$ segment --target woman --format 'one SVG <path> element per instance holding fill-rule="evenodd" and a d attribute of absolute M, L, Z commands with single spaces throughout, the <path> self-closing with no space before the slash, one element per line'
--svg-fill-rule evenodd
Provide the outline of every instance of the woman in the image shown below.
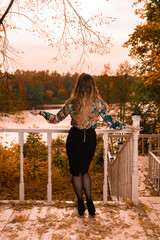
<path fill-rule="evenodd" d="M 66 118 L 69 113 L 71 116 L 71 124 L 72 126 L 69 132 L 66 143 L 66 147 L 67 153 L 69 160 L 70 172 L 72 175 L 72 184 L 78 200 L 78 209 L 79 215 L 83 215 L 85 211 L 85 207 L 84 202 L 82 196 L 84 191 L 86 198 L 88 210 L 90 215 L 95 215 L 95 208 L 92 200 L 91 193 L 91 180 L 88 171 L 91 162 L 95 152 L 96 144 L 96 134 L 95 129 L 97 126 L 97 122 L 99 118 L 99 114 L 102 117 L 109 127 L 116 129 L 122 129 L 126 127 L 131 128 L 134 130 L 140 130 L 131 126 L 114 120 L 107 110 L 107 106 L 103 101 L 98 93 L 94 80 L 90 75 L 84 73 L 80 75 L 74 88 L 70 99 L 66 103 L 62 109 L 55 115 L 44 111 L 34 110 L 30 112 L 34 115 L 40 114 L 50 123 L 56 124 Z"/>

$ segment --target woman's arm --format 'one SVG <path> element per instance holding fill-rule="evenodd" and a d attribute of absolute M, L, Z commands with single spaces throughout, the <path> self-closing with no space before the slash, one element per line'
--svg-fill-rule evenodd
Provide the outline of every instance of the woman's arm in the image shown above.
<path fill-rule="evenodd" d="M 108 126 L 112 128 L 117 129 L 117 128 L 120 129 L 128 128 L 134 131 L 140 131 L 144 129 L 141 127 L 135 127 L 131 125 L 129 125 L 123 122 L 115 120 L 112 118 L 111 114 L 109 114 L 106 107 L 103 103 L 104 102 L 100 101 L 100 114 L 101 116 L 108 125 Z"/>
<path fill-rule="evenodd" d="M 67 117 L 70 112 L 70 109 L 69 104 L 66 104 L 56 115 L 48 112 L 43 111 L 35 110 L 30 111 L 32 115 L 33 114 L 35 116 L 39 114 L 40 115 L 44 117 L 49 123 L 53 123 L 54 124 L 58 123 Z"/>
<path fill-rule="evenodd" d="M 120 121 L 115 120 L 108 111 L 106 107 L 102 101 L 100 99 L 99 115 L 100 113 L 100 115 L 108 125 L 110 127 L 116 129 L 122 129 L 126 128 L 126 123 L 124 123 Z"/>

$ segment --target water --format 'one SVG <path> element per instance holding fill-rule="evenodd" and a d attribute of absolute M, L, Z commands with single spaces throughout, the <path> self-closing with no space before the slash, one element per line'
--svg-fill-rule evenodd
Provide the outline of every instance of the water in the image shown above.
<path fill-rule="evenodd" d="M 19 114 L 11 115 L 7 116 L 9 117 L 4 117 L 0 119 L 0 128 L 36 128 L 54 129 L 61 128 L 68 129 L 71 127 L 70 124 L 70 116 L 67 116 L 67 118 L 57 124 L 50 124 L 41 116 L 40 115 L 34 116 L 28 111 L 24 111 Z M 18 143 L 18 133 L 9 133 L 3 132 L 5 133 L 0 133 L 0 140 L 3 144 L 4 145 L 9 146 L 13 143 Z M 55 114 L 60 110 L 58 109 L 47 109 L 46 111 L 51 113 Z M 47 138 L 47 134 L 43 133 L 42 136 L 43 141 L 45 141 L 46 143 Z M 53 133 L 52 136 L 52 138 L 56 138 L 59 134 Z M 25 136 L 25 140 L 26 140 L 27 134 L 26 132 Z"/>

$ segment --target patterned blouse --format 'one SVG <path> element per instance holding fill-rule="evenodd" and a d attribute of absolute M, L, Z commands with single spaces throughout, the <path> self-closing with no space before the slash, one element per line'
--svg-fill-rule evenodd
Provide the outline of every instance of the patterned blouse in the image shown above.
<path fill-rule="evenodd" d="M 96 117 L 94 113 L 96 112 L 97 108 L 95 104 L 96 103 L 93 103 L 93 107 L 89 118 L 85 125 L 85 129 L 94 128 L 98 127 L 97 126 L 97 123 L 99 119 L 99 117 L 100 115 L 110 128 L 118 129 L 122 129 L 126 127 L 126 123 L 122 123 L 112 118 L 111 114 L 108 112 L 106 107 L 102 101 L 100 99 L 99 102 L 99 111 L 97 111 Z M 73 120 L 74 108 L 73 104 L 72 103 L 68 103 L 63 106 L 63 108 L 55 115 L 41 110 L 39 114 L 43 116 L 49 123 L 53 123 L 54 124 L 58 123 L 64 119 L 70 114 L 70 115 L 72 119 Z M 73 121 L 71 121 L 71 126 L 75 125 L 74 121 Z"/>

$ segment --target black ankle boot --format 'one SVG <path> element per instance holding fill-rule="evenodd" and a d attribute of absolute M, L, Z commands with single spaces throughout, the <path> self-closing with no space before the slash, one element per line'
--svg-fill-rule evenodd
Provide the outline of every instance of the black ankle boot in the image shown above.
<path fill-rule="evenodd" d="M 95 209 L 92 199 L 88 199 L 90 200 L 87 200 L 87 205 L 89 214 L 92 216 L 96 215 L 95 214 Z"/>
<path fill-rule="evenodd" d="M 78 200 L 78 212 L 81 217 L 83 215 L 85 211 L 85 207 L 83 199 L 82 200 Z"/>

